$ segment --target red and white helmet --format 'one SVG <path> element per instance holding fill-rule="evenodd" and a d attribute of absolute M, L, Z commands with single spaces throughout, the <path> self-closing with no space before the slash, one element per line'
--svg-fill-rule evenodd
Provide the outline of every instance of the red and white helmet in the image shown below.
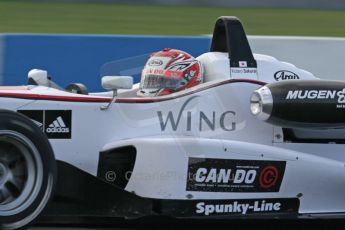
<path fill-rule="evenodd" d="M 146 97 L 161 96 L 166 95 L 186 89 L 197 85 L 203 82 L 203 73 L 201 64 L 188 53 L 174 49 L 166 48 L 161 51 L 152 54 L 146 63 L 141 75 L 141 81 L 137 95 Z"/>

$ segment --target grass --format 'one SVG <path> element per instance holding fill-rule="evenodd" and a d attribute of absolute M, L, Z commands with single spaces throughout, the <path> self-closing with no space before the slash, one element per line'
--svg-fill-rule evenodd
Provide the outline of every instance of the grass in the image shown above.
<path fill-rule="evenodd" d="M 120 5 L 116 4 L 84 3 L 61 3 L 6 0 L 0 0 L 0 33 L 10 32 L 29 33 L 77 33 L 100 34 L 148 34 L 171 35 L 187 35 L 210 34 L 217 17 L 223 15 L 233 15 L 239 17 L 244 24 L 247 33 L 251 35 L 292 35 L 315 36 L 338 36 L 345 37 L 345 11 L 334 11 L 287 9 L 254 9 L 232 8 L 218 8 L 183 6 Z"/>

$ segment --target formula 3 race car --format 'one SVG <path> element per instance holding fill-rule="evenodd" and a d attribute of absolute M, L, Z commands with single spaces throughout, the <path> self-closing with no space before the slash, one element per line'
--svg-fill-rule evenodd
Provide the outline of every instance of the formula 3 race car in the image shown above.
<path fill-rule="evenodd" d="M 89 94 L 83 85 L 73 84 L 66 89 L 62 89 L 49 79 L 46 71 L 34 70 L 30 72 L 27 86 L 0 86 L 0 199 L 0 229 L 16 229 L 28 226 L 42 214 L 47 215 L 116 217 L 130 219 L 148 216 L 167 216 L 178 218 L 291 218 L 344 216 L 345 212 L 345 82 L 328 81 L 320 80 L 308 72 L 269 56 L 252 53 L 240 21 L 233 17 L 220 17 L 216 22 L 210 51 L 198 57 L 205 71 L 204 83 L 189 89 L 168 95 L 152 98 L 137 98 L 138 83 L 132 87 L 132 78 L 123 76 L 107 76 L 102 78 L 102 86 L 109 91 Z"/>

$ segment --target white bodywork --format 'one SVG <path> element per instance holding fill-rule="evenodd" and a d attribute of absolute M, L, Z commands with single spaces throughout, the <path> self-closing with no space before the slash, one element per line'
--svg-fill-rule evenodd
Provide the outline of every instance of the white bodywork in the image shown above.
<path fill-rule="evenodd" d="M 254 55 L 258 65 L 257 72 L 250 72 L 244 81 L 235 81 L 245 76 L 232 76 L 226 53 L 207 53 L 197 58 L 205 68 L 205 83 L 188 90 L 155 99 L 135 98 L 123 98 L 134 94 L 138 86 L 126 91 L 121 91 L 116 101 L 106 110 L 100 110 L 111 98 L 99 94 L 87 95 L 78 95 L 43 86 L 30 86 L 26 89 L 0 88 L 0 104 L 2 108 L 14 110 L 72 110 L 71 139 L 49 139 L 57 160 L 65 161 L 91 174 L 96 176 L 100 152 L 123 146 L 134 146 L 137 151 L 135 165 L 130 179 L 125 189 L 143 197 L 162 199 L 234 199 L 287 198 L 299 197 L 300 201 L 299 213 L 326 213 L 345 212 L 345 153 L 345 144 L 303 144 L 283 142 L 282 129 L 258 120 L 250 113 L 250 97 L 253 91 L 262 86 L 261 81 L 269 83 L 276 81 L 275 74 L 280 71 L 292 72 L 300 79 L 316 79 L 313 75 L 290 64 L 265 55 Z M 207 192 L 186 190 L 188 163 L 189 157 L 198 158 L 233 159 L 267 161 L 286 161 L 286 169 L 279 192 Z M 88 97 L 91 101 L 82 101 Z M 96 102 L 91 99 L 99 100 L 104 102 Z M 37 95 L 34 97 L 27 97 L 27 95 Z M 77 102 L 78 98 L 83 99 Z"/>
<path fill-rule="evenodd" d="M 278 61 L 276 58 L 267 55 L 259 54 L 254 54 L 254 57 L 257 62 L 257 72 L 252 74 L 250 73 L 240 74 L 236 75 L 235 71 L 230 71 L 230 65 L 227 53 L 217 52 L 210 52 L 199 56 L 197 58 L 204 66 L 204 77 L 206 82 L 222 79 L 229 79 L 229 73 L 231 73 L 231 78 L 242 78 L 259 80 L 264 81 L 268 83 L 276 81 L 274 78 L 274 74 L 279 71 L 285 70 L 290 71 L 294 73 L 300 77 L 299 79 L 315 79 L 315 76 L 309 72 L 298 68 L 290 63 Z"/>

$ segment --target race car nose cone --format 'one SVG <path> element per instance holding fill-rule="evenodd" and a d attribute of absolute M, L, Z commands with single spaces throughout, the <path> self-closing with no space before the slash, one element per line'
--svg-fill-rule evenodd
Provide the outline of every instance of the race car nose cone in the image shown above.
<path fill-rule="evenodd" d="M 261 120 L 267 121 L 270 116 L 272 111 L 273 101 L 272 95 L 270 90 L 266 87 L 263 87 L 253 92 L 250 101 L 250 109 L 252 114 Z"/>

